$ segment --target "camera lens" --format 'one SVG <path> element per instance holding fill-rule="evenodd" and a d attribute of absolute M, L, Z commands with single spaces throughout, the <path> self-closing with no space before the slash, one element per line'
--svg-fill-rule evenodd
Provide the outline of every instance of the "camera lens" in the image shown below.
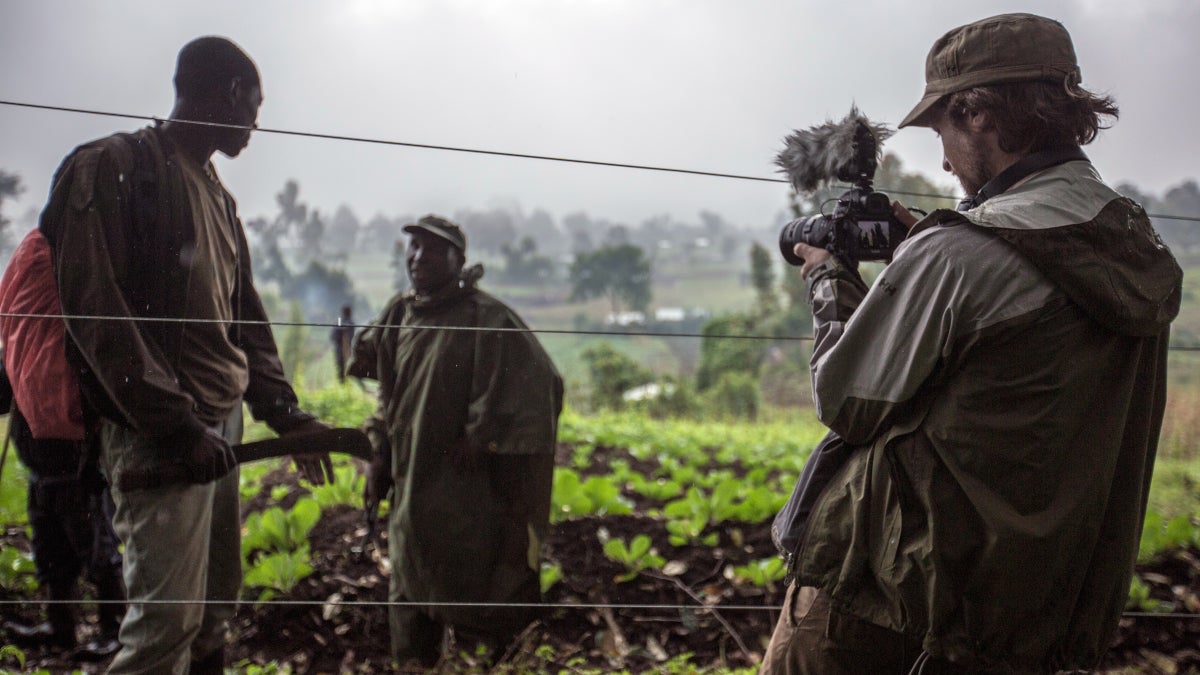
<path fill-rule="evenodd" d="M 798 236 L 802 228 L 806 218 L 798 218 L 786 224 L 781 231 L 779 243 L 780 249 L 782 256 L 786 262 L 794 266 L 799 266 L 803 264 L 803 259 L 796 256 L 793 249 L 795 244 L 799 241 Z"/>
<path fill-rule="evenodd" d="M 786 262 L 794 266 L 800 266 L 804 265 L 804 260 L 793 252 L 796 243 L 803 243 L 820 248 L 828 248 L 829 241 L 831 236 L 831 222 L 825 215 L 817 214 L 810 216 L 798 218 L 786 224 L 781 231 L 780 238 L 780 251 Z"/>

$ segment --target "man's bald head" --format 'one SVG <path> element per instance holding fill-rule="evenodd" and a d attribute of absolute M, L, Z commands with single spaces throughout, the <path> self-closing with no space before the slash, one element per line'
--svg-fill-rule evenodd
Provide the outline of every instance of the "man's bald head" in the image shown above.
<path fill-rule="evenodd" d="M 174 81 L 177 98 L 186 99 L 204 99 L 227 92 L 232 81 L 236 78 L 245 86 L 261 87 L 260 77 L 256 66 L 247 54 L 233 42 L 223 37 L 207 36 L 192 40 L 179 51 Z"/>

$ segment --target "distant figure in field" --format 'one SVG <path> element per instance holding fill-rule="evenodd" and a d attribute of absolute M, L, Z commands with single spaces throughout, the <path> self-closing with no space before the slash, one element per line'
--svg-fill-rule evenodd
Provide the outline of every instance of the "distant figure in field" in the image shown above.
<path fill-rule="evenodd" d="M 440 217 L 427 216 L 403 228 L 410 236 L 405 265 L 414 290 L 395 296 L 378 318 L 356 338 L 349 375 L 379 380 L 379 407 L 366 427 L 378 454 L 369 469 L 366 498 L 370 504 L 390 492 L 389 553 L 393 568 L 388 599 L 396 603 L 540 603 L 540 553 L 548 530 L 555 443 L 563 390 L 561 378 L 542 346 L 512 309 L 475 286 L 483 270 L 477 265 L 464 270 L 466 239 L 461 227 Z M 450 628 L 458 649 L 474 654 L 478 644 L 495 660 L 537 613 L 533 607 L 480 607 L 467 604 L 389 605 L 392 655 L 404 665 L 432 666 L 438 659 Z"/>
<path fill-rule="evenodd" d="M 341 309 L 339 324 L 331 329 L 330 337 L 333 348 L 336 372 L 339 382 L 344 382 L 346 375 L 346 365 L 350 356 L 352 343 L 356 330 L 353 319 L 351 305 L 344 305 Z"/>

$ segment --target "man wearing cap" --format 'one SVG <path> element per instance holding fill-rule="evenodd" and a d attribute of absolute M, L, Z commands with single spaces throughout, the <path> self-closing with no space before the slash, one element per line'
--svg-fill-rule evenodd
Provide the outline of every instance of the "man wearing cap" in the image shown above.
<path fill-rule="evenodd" d="M 819 333 L 832 336 L 815 347 L 811 366 L 815 403 L 820 419 L 855 448 L 846 463 L 821 493 L 792 561 L 795 577 L 763 664 L 762 673 L 1050 672 L 1095 668 L 1109 644 L 1123 608 L 1139 540 L 1165 401 L 1168 332 L 1180 302 L 1181 271 L 1140 207 L 1107 187 L 1081 149 L 1118 111 L 1112 99 L 1084 91 L 1070 36 L 1056 20 L 1013 13 L 955 28 L 934 44 L 926 64 L 926 95 L 900 126 L 929 126 L 942 138 L 945 169 L 957 176 L 969 196 L 957 211 L 937 210 L 919 221 L 898 207 L 898 213 L 911 227 L 909 236 L 869 291 L 857 273 L 823 251 L 798 243 Z"/>
<path fill-rule="evenodd" d="M 347 374 L 379 380 L 379 407 L 365 427 L 378 453 L 368 472 L 366 501 L 370 504 L 390 493 L 389 556 L 392 563 L 389 597 L 389 614 L 392 654 L 397 660 L 431 667 L 449 644 L 447 629 L 452 629 L 455 648 L 473 654 L 482 644 L 493 659 L 501 656 L 518 632 L 536 616 L 532 604 L 540 602 L 540 548 L 547 533 L 557 421 L 561 409 L 562 381 L 549 357 L 516 312 L 475 286 L 483 271 L 479 265 L 464 269 L 466 238 L 460 226 L 433 214 L 403 228 L 410 236 L 405 262 L 413 290 L 394 297 L 378 318 L 356 338 Z M 468 603 L 512 603 L 515 607 L 473 606 Z"/>

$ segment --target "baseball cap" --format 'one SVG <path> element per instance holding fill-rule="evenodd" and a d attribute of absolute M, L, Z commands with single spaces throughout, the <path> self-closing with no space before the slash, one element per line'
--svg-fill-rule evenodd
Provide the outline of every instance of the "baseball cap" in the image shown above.
<path fill-rule="evenodd" d="M 457 247 L 461 252 L 465 253 L 466 247 L 466 237 L 460 226 L 444 218 L 433 215 L 426 215 L 416 222 L 404 226 L 402 230 L 407 233 L 412 233 L 419 230 L 444 238 Z"/>
<path fill-rule="evenodd" d="M 937 102 L 947 95 L 974 87 L 1014 82 L 1041 81 L 1079 83 L 1081 77 L 1070 35 L 1062 24 L 1054 20 L 1031 14 L 1018 13 L 998 15 L 956 28 L 948 32 L 933 45 L 926 59 L 926 85 L 923 97 L 898 126 L 928 126 L 927 115 Z"/>

